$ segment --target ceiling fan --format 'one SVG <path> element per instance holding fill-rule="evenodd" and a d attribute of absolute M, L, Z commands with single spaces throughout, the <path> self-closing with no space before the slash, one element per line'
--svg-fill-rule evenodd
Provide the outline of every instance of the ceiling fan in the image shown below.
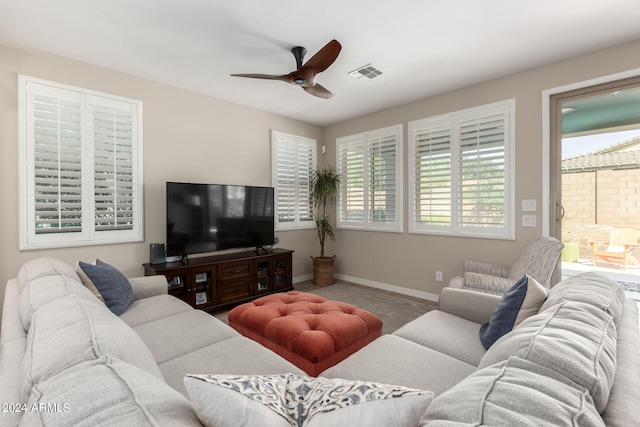
<path fill-rule="evenodd" d="M 327 69 L 337 58 L 342 48 L 341 44 L 336 40 L 332 40 L 313 56 L 303 65 L 303 58 L 307 51 L 304 47 L 295 47 L 290 49 L 296 60 L 297 69 L 288 74 L 282 75 L 258 74 L 231 74 L 231 76 L 261 79 L 278 80 L 286 82 L 303 88 L 308 93 L 321 98 L 331 98 L 333 94 L 314 80 L 316 75 Z"/>

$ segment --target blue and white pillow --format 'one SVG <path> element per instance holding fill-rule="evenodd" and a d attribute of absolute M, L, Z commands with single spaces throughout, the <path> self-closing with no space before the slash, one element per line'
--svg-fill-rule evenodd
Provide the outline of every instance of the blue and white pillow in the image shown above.
<path fill-rule="evenodd" d="M 334 427 L 338 425 L 364 425 L 399 426 L 416 425 L 433 399 L 433 392 L 376 383 L 319 377 L 315 378 L 292 374 L 270 375 L 195 375 L 189 374 L 183 380 L 194 408 L 201 422 L 207 426 L 224 427 L 251 426 L 288 427 Z"/>
<path fill-rule="evenodd" d="M 481 342 L 486 349 L 489 349 L 498 339 L 512 330 L 527 318 L 537 313 L 548 296 L 547 290 L 534 279 L 527 275 L 525 275 L 505 293 L 493 312 L 489 322 L 482 325 L 479 333 Z"/>

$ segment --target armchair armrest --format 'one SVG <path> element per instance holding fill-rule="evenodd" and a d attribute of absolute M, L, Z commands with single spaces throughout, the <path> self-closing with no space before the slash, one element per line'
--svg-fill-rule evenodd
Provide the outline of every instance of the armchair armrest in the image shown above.
<path fill-rule="evenodd" d="M 505 267 L 493 264 L 476 261 L 468 260 L 463 261 L 463 273 L 471 272 L 500 277 L 506 278 L 510 270 Z"/>
<path fill-rule="evenodd" d="M 482 293 L 469 290 L 445 287 L 440 294 L 438 308 L 439 310 L 465 319 L 480 324 L 488 322 L 501 297 L 497 295 Z"/>
<path fill-rule="evenodd" d="M 146 276 L 131 278 L 128 279 L 133 289 L 134 297 L 136 300 L 149 297 L 168 293 L 168 284 L 165 276 L 161 275 L 157 275 L 153 276 Z"/>
<path fill-rule="evenodd" d="M 464 273 L 464 281 L 463 288 L 466 289 L 475 290 L 481 292 L 490 293 L 498 295 L 502 295 L 508 291 L 517 281 L 511 279 L 484 274 L 470 272 Z"/>

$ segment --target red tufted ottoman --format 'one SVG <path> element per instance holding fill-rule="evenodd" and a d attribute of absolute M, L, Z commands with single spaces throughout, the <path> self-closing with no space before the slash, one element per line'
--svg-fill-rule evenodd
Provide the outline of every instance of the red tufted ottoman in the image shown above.
<path fill-rule="evenodd" d="M 372 341 L 381 336 L 382 322 L 379 318 L 371 313 L 342 302 L 328 300 L 317 295 L 295 291 L 272 294 L 238 306 L 230 311 L 228 315 L 229 325 L 243 335 L 256 341 L 285 358 L 312 376 L 316 376 L 326 369 L 334 365 Z"/>

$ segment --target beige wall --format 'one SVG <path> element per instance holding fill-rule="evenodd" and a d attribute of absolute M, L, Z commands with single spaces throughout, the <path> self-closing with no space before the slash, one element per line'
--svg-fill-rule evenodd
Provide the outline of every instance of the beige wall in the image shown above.
<path fill-rule="evenodd" d="M 606 50 L 512 75 L 351 120 L 325 128 L 325 140 L 329 148 L 328 152 L 335 163 L 335 139 L 342 136 L 402 123 L 404 127 L 405 184 L 404 203 L 405 233 L 364 232 L 349 230 L 339 230 L 336 237 L 337 273 L 367 282 L 387 284 L 436 295 L 447 282 L 460 271 L 464 258 L 510 265 L 528 242 L 542 234 L 542 195 L 543 187 L 542 164 L 542 91 L 628 70 L 640 69 L 640 41 Z M 414 120 L 504 100 L 516 98 L 516 241 L 509 241 L 407 234 L 407 122 Z M 537 228 L 522 228 L 521 203 L 522 199 L 535 199 L 537 203 Z M 435 282 L 436 270 L 443 271 L 444 282 Z"/>
<path fill-rule="evenodd" d="M 274 129 L 321 140 L 323 130 L 319 127 L 160 84 L 51 55 L 0 46 L 0 176 L 2 183 L 0 197 L 2 204 L 0 220 L 0 302 L 4 299 L 5 283 L 16 275 L 20 266 L 26 261 L 37 257 L 53 256 L 74 264 L 78 260 L 92 261 L 96 256 L 118 267 L 129 277 L 143 275 L 142 263 L 149 261 L 149 243 L 165 241 L 165 204 L 164 183 L 168 180 L 256 185 L 271 185 L 270 130 Z M 17 118 L 17 74 L 24 74 L 140 100 L 143 101 L 145 242 L 137 244 L 123 244 L 50 250 L 18 251 L 18 141 Z M 295 250 L 293 276 L 309 275 L 312 269 L 309 258 L 315 248 L 314 233 L 310 231 L 276 233 L 280 239 L 279 246 Z"/>
<path fill-rule="evenodd" d="M 81 259 L 103 258 L 122 269 L 129 276 L 141 274 L 141 263 L 148 261 L 148 242 L 164 242 L 164 182 L 168 180 L 270 184 L 269 133 L 270 128 L 315 138 L 327 145 L 327 154 L 320 159 L 320 163 L 335 163 L 335 141 L 337 137 L 400 123 L 404 124 L 406 166 L 406 138 L 408 121 L 512 98 L 516 98 L 516 241 L 460 238 L 408 234 L 406 222 L 407 180 L 405 171 L 405 233 L 366 232 L 338 230 L 336 243 L 329 248 L 338 254 L 337 273 L 364 283 L 391 285 L 435 295 L 460 269 L 464 258 L 510 264 L 524 245 L 542 233 L 542 90 L 620 72 L 640 68 L 640 41 L 584 56 L 509 76 L 322 128 L 198 95 L 145 80 L 53 56 L 0 46 L 0 177 L 3 183 L 1 198 L 3 205 L 0 227 L 0 298 L 4 292 L 4 283 L 15 274 L 22 263 L 36 257 L 50 255 L 71 262 Z M 26 252 L 18 252 L 17 125 L 17 72 L 142 100 L 144 109 L 145 243 L 137 244 Z M 309 255 L 317 255 L 318 248 L 312 231 L 279 233 L 280 246 L 295 249 L 294 276 L 310 274 Z M 537 228 L 525 228 L 521 225 L 521 199 L 537 199 Z M 434 281 L 436 269 L 444 272 L 444 282 Z"/>

